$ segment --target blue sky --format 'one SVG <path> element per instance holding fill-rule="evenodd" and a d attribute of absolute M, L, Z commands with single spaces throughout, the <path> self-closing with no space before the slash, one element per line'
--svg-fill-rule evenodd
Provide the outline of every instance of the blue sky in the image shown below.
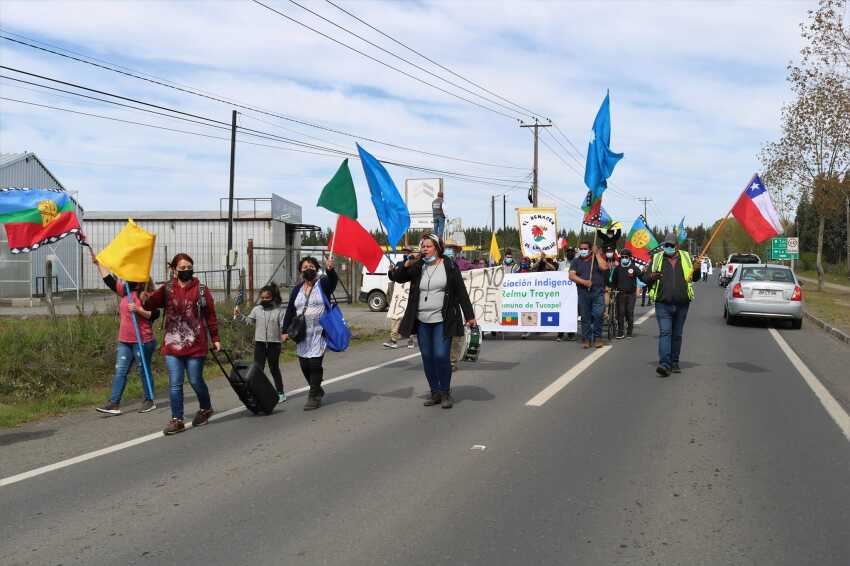
<path fill-rule="evenodd" d="M 789 97 L 784 68 L 800 51 L 799 24 L 815 2 L 344 2 L 340 4 L 385 32 L 504 97 L 551 118 L 582 152 L 572 157 L 547 133 L 541 138 L 561 156 L 540 145 L 541 205 L 557 205 L 561 226 L 578 227 L 584 190 L 581 174 L 590 126 L 606 90 L 610 88 L 613 127 L 612 150 L 624 152 L 604 207 L 628 225 L 643 207 L 634 197 L 651 196 L 650 222 L 663 224 L 711 222 L 725 214 L 751 174 L 759 168 L 757 156 L 762 143 L 777 138 L 780 107 Z M 379 158 L 488 177 L 515 179 L 508 195 L 509 223 L 515 207 L 524 206 L 531 161 L 531 136 L 515 122 L 446 95 L 370 61 L 249 2 L 3 2 L 0 18 L 4 29 L 247 104 L 352 133 L 435 153 L 507 166 L 502 168 L 459 162 L 361 142 Z M 229 142 L 139 127 L 2 101 L 0 150 L 36 152 L 90 210 L 218 209 L 218 198 L 227 194 Z M 237 151 L 236 196 L 266 196 L 273 191 L 304 206 L 304 222 L 331 226 L 334 217 L 312 205 L 342 159 L 239 144 Z M 7 65 L 230 122 L 231 107 L 1 41 L 0 58 Z M 20 88 L 0 79 L 0 92 L 6 97 L 228 137 L 228 133 L 95 103 Z M 470 225 L 489 224 L 489 197 L 507 189 L 446 178 L 446 212 Z M 239 120 L 242 126 L 354 151 L 353 138 L 246 112 Z M 268 0 L 277 9 L 431 82 L 438 82 L 282 0 Z M 379 44 L 459 82 L 320 0 L 306 6 Z M 377 226 L 359 163 L 351 161 L 364 225 Z M 388 167 L 400 188 L 405 178 L 422 178 L 421 172 Z M 552 132 L 563 147 L 572 148 L 557 132 Z M 470 96 L 440 82 L 445 89 Z"/>

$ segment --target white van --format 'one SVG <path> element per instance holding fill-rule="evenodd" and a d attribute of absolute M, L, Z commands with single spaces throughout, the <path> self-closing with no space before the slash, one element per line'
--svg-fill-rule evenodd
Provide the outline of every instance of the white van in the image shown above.
<path fill-rule="evenodd" d="M 359 296 L 360 302 L 366 302 L 370 310 L 374 312 L 386 311 L 388 307 L 389 303 L 388 291 L 389 281 L 387 274 L 390 266 L 390 262 L 385 254 L 375 272 L 369 272 L 365 266 L 362 269 L 362 282 Z M 395 264 L 396 263 L 403 260 L 404 254 L 398 253 L 390 253 L 389 256 Z"/>

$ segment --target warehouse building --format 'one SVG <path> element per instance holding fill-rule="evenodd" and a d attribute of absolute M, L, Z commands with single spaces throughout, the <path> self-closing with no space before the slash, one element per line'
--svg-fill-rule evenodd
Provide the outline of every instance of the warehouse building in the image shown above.
<path fill-rule="evenodd" d="M 131 218 L 141 227 L 157 236 L 151 275 L 155 281 L 164 281 L 168 275 L 168 263 L 175 254 L 180 252 L 189 254 L 194 259 L 194 269 L 200 280 L 212 289 L 219 290 L 225 287 L 228 219 L 228 199 L 221 198 L 218 210 L 194 211 L 91 211 L 86 214 L 84 228 L 88 241 L 96 251 L 103 249 L 115 237 Z M 237 253 L 232 280 L 233 289 L 238 287 L 238 270 L 244 269 L 247 276 L 249 261 L 249 239 L 253 245 L 253 280 L 257 289 L 272 278 L 279 284 L 290 285 L 294 277 L 293 265 L 299 257 L 302 233 L 320 229 L 315 226 L 302 224 L 302 210 L 300 206 L 273 193 L 270 198 L 235 198 L 233 230 L 233 248 Z M 88 260 L 85 265 L 84 281 L 88 289 L 103 287 L 95 267 Z"/>
<path fill-rule="evenodd" d="M 53 259 L 53 270 L 52 287 L 54 291 L 77 291 L 81 273 L 81 261 L 83 249 L 74 237 L 70 237 L 55 243 L 46 245 L 30 253 L 23 253 L 14 255 L 9 253 L 5 230 L 0 227 L 0 299 L 27 298 L 44 293 L 47 282 L 45 278 L 45 262 L 47 258 Z M 66 190 L 77 207 L 77 214 L 82 223 L 84 216 L 83 208 L 79 205 L 76 192 L 67 189 L 35 154 L 30 152 L 0 154 L 0 188 L 17 187 Z"/>

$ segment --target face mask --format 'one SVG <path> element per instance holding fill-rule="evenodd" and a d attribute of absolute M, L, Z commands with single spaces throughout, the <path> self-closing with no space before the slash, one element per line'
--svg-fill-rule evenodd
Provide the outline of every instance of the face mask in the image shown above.
<path fill-rule="evenodd" d="M 305 281 L 313 281 L 316 277 L 317 273 L 317 269 L 309 268 L 302 271 L 302 276 Z"/>
<path fill-rule="evenodd" d="M 626 266 L 626 267 L 630 265 L 631 261 L 631 260 L 624 258 L 620 261 L 621 265 Z"/>
<path fill-rule="evenodd" d="M 272 308 L 273 304 L 274 304 L 272 300 L 262 300 L 261 302 L 260 300 L 260 304 L 264 309 L 268 309 Z"/>
<path fill-rule="evenodd" d="M 506 257 L 504 261 L 506 265 L 510 265 L 514 263 L 514 261 L 512 257 Z"/>
<path fill-rule="evenodd" d="M 423 258 L 422 258 L 425 263 L 430 265 L 431 264 L 435 262 L 437 258 L 436 254 L 435 256 L 423 256 Z"/>
<path fill-rule="evenodd" d="M 444 252 L 445 257 L 453 258 L 454 256 L 454 250 L 450 248 Z"/>
<path fill-rule="evenodd" d="M 191 281 L 193 277 L 193 269 L 182 271 L 177 271 L 177 277 L 180 281 L 185 282 Z"/>
<path fill-rule="evenodd" d="M 580 257 L 585 258 L 589 257 L 590 251 L 591 250 L 584 249 L 580 249 L 578 253 Z"/>
<path fill-rule="evenodd" d="M 674 246 L 666 246 L 666 244 L 663 248 L 664 253 L 668 256 L 672 256 L 675 254 L 676 250 Z"/>
<path fill-rule="evenodd" d="M 606 258 L 609 259 L 613 259 L 614 255 L 612 252 L 606 252 Z"/>

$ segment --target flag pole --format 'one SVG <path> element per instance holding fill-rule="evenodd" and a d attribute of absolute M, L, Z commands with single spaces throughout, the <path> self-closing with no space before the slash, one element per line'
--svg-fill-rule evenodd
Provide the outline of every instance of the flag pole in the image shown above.
<path fill-rule="evenodd" d="M 140 360 L 143 370 L 145 378 L 144 384 L 146 388 L 150 400 L 154 400 L 154 393 L 151 373 L 145 357 L 142 340 L 135 312 L 131 312 L 131 318 L 139 350 Z M 126 296 L 129 304 L 132 299 L 128 283 L 124 280 L 125 297 Z"/>

